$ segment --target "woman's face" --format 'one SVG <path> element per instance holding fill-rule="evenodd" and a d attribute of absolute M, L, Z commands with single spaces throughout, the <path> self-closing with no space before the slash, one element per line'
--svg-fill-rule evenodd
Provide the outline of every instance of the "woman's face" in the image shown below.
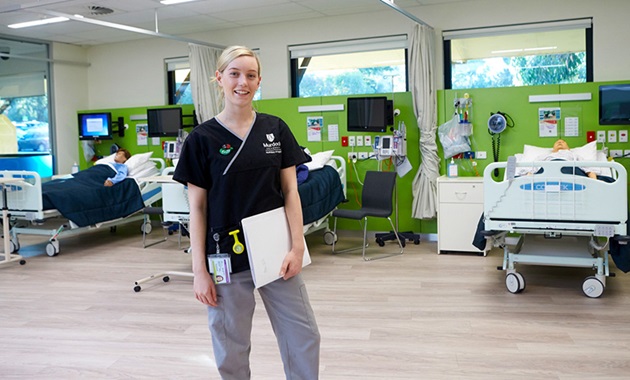
<path fill-rule="evenodd" d="M 564 140 L 560 139 L 555 142 L 552 150 L 553 152 L 557 152 L 560 150 L 569 150 L 569 146 L 568 145 Z"/>
<path fill-rule="evenodd" d="M 222 87 L 225 96 L 226 104 L 230 103 L 234 105 L 250 105 L 256 92 L 259 87 L 261 79 L 259 75 L 257 61 L 254 57 L 246 56 L 241 56 L 229 63 L 225 70 L 221 73 L 217 71 L 216 75 L 218 83 Z"/>

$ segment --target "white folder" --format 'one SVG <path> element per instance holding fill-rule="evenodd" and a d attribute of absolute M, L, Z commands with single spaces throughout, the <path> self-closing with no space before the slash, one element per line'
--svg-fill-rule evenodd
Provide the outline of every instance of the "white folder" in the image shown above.
<path fill-rule="evenodd" d="M 246 244 L 253 281 L 257 289 L 269 283 L 281 278 L 280 273 L 282 262 L 291 248 L 291 239 L 289 227 L 284 207 L 282 207 L 246 218 L 241 221 Z M 303 267 L 310 264 L 311 260 L 305 239 L 304 246 Z"/>

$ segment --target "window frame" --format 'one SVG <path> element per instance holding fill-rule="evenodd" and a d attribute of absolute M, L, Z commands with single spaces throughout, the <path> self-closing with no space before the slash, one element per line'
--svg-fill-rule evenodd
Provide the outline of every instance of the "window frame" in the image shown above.
<path fill-rule="evenodd" d="M 442 34 L 443 38 L 443 57 L 444 89 L 452 89 L 452 57 L 451 40 L 456 39 L 463 39 L 469 37 L 496 36 L 511 34 L 526 34 L 527 32 L 552 31 L 556 31 L 565 29 L 584 29 L 585 33 L 585 42 L 586 68 L 585 79 L 586 83 L 593 82 L 593 25 L 592 18 L 583 18 L 579 19 L 562 20 L 536 23 L 528 23 L 467 29 L 445 30 Z"/>
<path fill-rule="evenodd" d="M 291 98 L 300 98 L 299 87 L 301 80 L 297 80 L 301 76 L 300 72 L 299 61 L 302 58 L 310 58 L 331 55 L 337 55 L 366 52 L 401 49 L 404 51 L 405 91 L 409 91 L 409 60 L 408 55 L 409 43 L 407 34 L 397 35 L 332 41 L 307 44 L 292 45 L 288 45 L 289 55 L 290 81 Z M 341 94 L 341 96 L 346 95 L 357 95 L 355 94 Z"/>

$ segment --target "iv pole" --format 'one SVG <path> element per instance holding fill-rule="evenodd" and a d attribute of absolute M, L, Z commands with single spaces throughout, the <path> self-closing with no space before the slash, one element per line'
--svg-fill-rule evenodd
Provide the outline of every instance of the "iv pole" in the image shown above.
<path fill-rule="evenodd" d="M 395 201 L 396 223 L 395 225 L 398 237 L 394 231 L 390 231 L 389 233 L 376 233 L 375 236 L 377 244 L 382 247 L 385 243 L 385 241 L 394 240 L 400 240 L 404 248 L 405 240 L 412 241 L 416 244 L 420 244 L 420 235 L 412 232 L 413 231 L 400 232 L 399 229 L 398 185 L 398 180 L 395 183 Z M 392 91 L 392 104 L 394 99 L 394 77 L 397 75 L 391 75 L 392 85 L 391 89 Z M 406 140 L 406 130 L 402 128 L 399 129 L 403 129 L 400 144 L 404 144 L 404 140 Z M 396 160 L 394 160 L 394 166 L 396 166 Z M 404 127 L 404 122 L 402 124 Z M 393 133 L 393 126 L 392 131 Z"/>

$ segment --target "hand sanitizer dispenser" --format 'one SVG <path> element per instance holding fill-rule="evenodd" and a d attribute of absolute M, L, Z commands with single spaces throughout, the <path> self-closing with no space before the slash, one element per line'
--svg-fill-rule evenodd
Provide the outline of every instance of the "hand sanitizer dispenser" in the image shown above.
<path fill-rule="evenodd" d="M 451 160 L 447 167 L 447 177 L 457 177 L 458 175 L 458 167 L 453 158 L 451 158 Z"/>

